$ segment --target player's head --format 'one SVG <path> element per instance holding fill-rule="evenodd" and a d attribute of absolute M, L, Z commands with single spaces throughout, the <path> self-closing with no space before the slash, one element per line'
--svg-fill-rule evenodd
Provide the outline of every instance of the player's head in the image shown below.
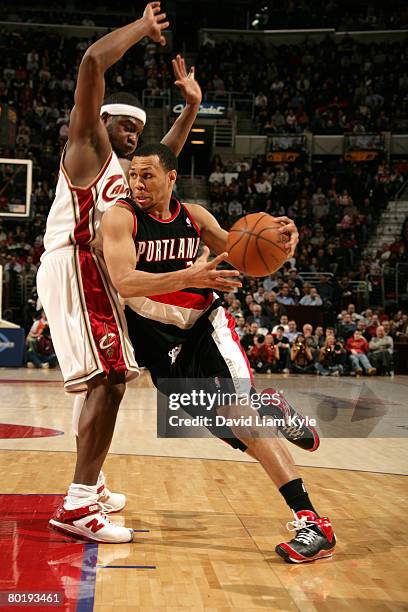
<path fill-rule="evenodd" d="M 174 153 L 166 146 L 161 143 L 155 143 L 141 146 L 135 153 L 131 162 L 129 173 L 129 183 L 132 193 L 134 199 L 139 206 L 148 212 L 151 212 L 161 206 L 168 204 L 176 180 L 178 167 L 178 160 Z"/>
<path fill-rule="evenodd" d="M 105 99 L 100 112 L 102 120 L 106 126 L 111 144 L 114 151 L 121 158 L 131 156 L 135 150 L 146 121 L 146 114 L 137 98 L 131 94 L 124 92 L 119 92 L 109 96 Z"/>

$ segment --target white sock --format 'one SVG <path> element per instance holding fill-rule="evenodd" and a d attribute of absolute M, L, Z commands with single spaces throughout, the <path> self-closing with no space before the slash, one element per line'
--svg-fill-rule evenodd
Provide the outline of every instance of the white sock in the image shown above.
<path fill-rule="evenodd" d="M 104 475 L 102 471 L 100 471 L 97 482 L 98 489 L 101 485 L 104 485 L 105 483 L 105 479 Z"/>
<path fill-rule="evenodd" d="M 96 485 L 91 486 L 73 483 L 72 483 L 68 490 L 67 496 L 65 497 L 64 504 L 65 509 L 69 510 L 78 508 L 84 506 L 93 504 L 97 502 L 98 498 L 97 490 L 98 486 Z"/>

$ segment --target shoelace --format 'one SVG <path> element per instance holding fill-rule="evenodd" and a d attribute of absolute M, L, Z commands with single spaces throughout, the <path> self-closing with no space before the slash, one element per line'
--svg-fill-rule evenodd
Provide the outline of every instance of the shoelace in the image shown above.
<path fill-rule="evenodd" d="M 107 525 L 111 525 L 113 524 L 111 520 L 110 520 L 108 516 L 105 512 L 103 506 L 103 504 L 99 502 L 96 502 L 96 503 L 92 505 L 98 505 L 99 509 L 98 511 L 100 514 L 103 520 L 106 524 Z"/>
<path fill-rule="evenodd" d="M 299 423 L 298 425 L 294 424 L 290 426 L 285 425 L 280 428 L 281 430 L 289 435 L 294 439 L 296 439 L 302 436 L 303 424 Z"/>
<path fill-rule="evenodd" d="M 287 529 L 290 531 L 296 531 L 298 532 L 294 539 L 295 541 L 300 542 L 306 544 L 310 544 L 317 538 L 318 534 L 314 530 L 308 527 L 314 525 L 314 522 L 308 521 L 306 516 L 302 516 L 300 519 L 295 515 L 295 520 L 287 523 Z"/>

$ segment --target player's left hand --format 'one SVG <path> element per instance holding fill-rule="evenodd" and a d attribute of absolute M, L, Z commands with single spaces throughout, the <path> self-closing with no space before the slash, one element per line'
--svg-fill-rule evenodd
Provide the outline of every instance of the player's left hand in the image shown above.
<path fill-rule="evenodd" d="M 285 216 L 275 217 L 274 220 L 282 225 L 278 232 L 282 233 L 286 233 L 290 234 L 290 240 L 286 243 L 284 247 L 288 254 L 288 259 L 294 256 L 295 249 L 299 241 L 299 234 L 296 226 L 293 220 Z"/>
<path fill-rule="evenodd" d="M 173 68 L 176 80 L 175 84 L 180 90 L 184 99 L 188 105 L 199 105 L 202 100 L 202 92 L 199 84 L 195 79 L 195 69 L 193 65 L 188 73 L 186 67 L 184 58 L 178 55 L 172 61 Z"/>

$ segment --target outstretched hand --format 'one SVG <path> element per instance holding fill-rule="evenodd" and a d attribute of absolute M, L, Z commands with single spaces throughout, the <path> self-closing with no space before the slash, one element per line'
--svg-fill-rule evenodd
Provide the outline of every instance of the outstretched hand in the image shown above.
<path fill-rule="evenodd" d="M 290 235 L 290 239 L 284 246 L 285 249 L 288 255 L 288 259 L 293 257 L 296 247 L 299 241 L 299 235 L 298 230 L 293 220 L 285 216 L 275 217 L 273 220 L 281 224 L 281 228 L 279 229 L 279 233 L 285 233 Z"/>
<path fill-rule="evenodd" d="M 239 275 L 238 270 L 217 270 L 217 266 L 228 258 L 228 253 L 223 253 L 214 258 L 211 262 L 208 262 L 209 251 L 208 247 L 204 247 L 202 255 L 196 261 L 188 270 L 190 286 L 198 288 L 209 288 L 224 292 L 229 292 L 242 286 L 242 282 L 235 280 Z"/>
<path fill-rule="evenodd" d="M 180 90 L 187 104 L 192 105 L 200 105 L 202 98 L 202 92 L 199 84 L 195 79 L 195 69 L 193 65 L 188 73 L 187 72 L 186 66 L 184 58 L 178 54 L 172 62 L 174 73 L 176 79 L 175 84 Z"/>
<path fill-rule="evenodd" d="M 170 21 L 165 21 L 166 13 L 161 13 L 161 8 L 160 1 L 155 1 L 149 3 L 145 8 L 142 19 L 146 26 L 147 30 L 146 35 L 153 41 L 159 43 L 163 46 L 167 43 L 162 31 L 169 27 Z"/>

